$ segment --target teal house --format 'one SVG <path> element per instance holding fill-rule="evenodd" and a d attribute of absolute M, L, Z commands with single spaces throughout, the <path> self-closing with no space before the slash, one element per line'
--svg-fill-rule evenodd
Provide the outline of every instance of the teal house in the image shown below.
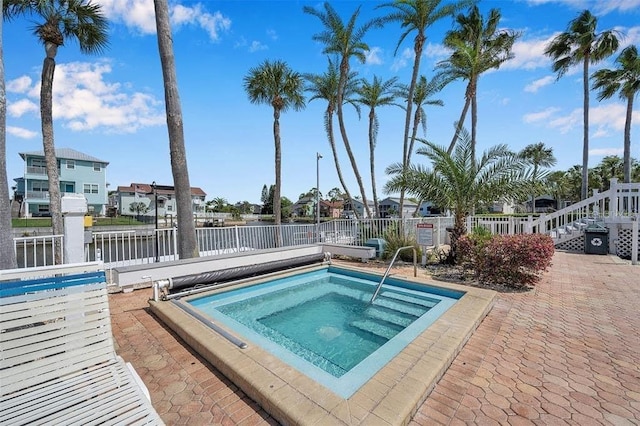
<path fill-rule="evenodd" d="M 105 215 L 108 196 L 107 192 L 106 171 L 108 162 L 68 148 L 61 148 L 56 150 L 61 196 L 67 193 L 79 193 L 84 195 L 87 200 L 89 214 L 96 215 Z M 49 184 L 44 155 L 44 151 L 36 151 L 19 153 L 25 164 L 23 177 L 14 179 L 16 183 L 14 190 L 14 201 L 20 203 L 20 216 L 28 217 L 49 216 Z"/>

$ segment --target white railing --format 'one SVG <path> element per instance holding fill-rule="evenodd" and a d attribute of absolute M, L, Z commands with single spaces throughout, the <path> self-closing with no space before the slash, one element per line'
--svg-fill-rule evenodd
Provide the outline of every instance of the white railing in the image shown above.
<path fill-rule="evenodd" d="M 468 216 L 466 224 L 467 228 L 467 232 L 471 232 L 476 228 L 485 228 L 493 234 L 509 235 L 526 233 L 530 232 L 533 220 L 533 216 L 521 217 L 498 215 L 494 215 L 492 216 Z"/>
<path fill-rule="evenodd" d="M 17 263 L 20 268 L 48 266 L 56 265 L 56 260 L 54 254 L 54 248 L 56 244 L 60 244 L 61 263 L 64 263 L 64 235 L 50 235 L 48 236 L 36 236 L 18 237 L 13 239 L 14 245 L 14 251 L 16 255 Z"/>

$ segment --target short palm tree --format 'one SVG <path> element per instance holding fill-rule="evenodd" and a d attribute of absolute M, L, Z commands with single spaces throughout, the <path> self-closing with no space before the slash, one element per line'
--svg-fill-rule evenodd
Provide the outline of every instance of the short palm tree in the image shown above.
<path fill-rule="evenodd" d="M 401 162 L 390 166 L 385 171 L 392 176 L 385 186 L 386 193 L 397 192 L 403 188 L 410 194 L 422 200 L 428 200 L 443 208 L 452 210 L 454 214 L 454 224 L 451 234 L 451 247 L 449 258 L 451 262 L 455 261 L 458 239 L 466 233 L 465 219 L 480 203 L 491 203 L 497 200 L 512 200 L 521 199 L 528 193 L 530 179 L 521 159 L 509 151 L 506 145 L 498 145 L 490 148 L 478 159 L 473 160 L 471 139 L 466 129 L 461 129 L 460 138 L 453 153 L 448 153 L 446 148 L 418 139 L 423 145 L 415 152 L 431 161 L 431 167 L 411 164 L 404 174 Z"/>
<path fill-rule="evenodd" d="M 492 69 L 497 69 L 505 62 L 513 58 L 512 48 L 520 33 L 510 30 L 499 30 L 501 15 L 498 9 L 491 9 L 486 20 L 480 13 L 479 8 L 475 5 L 469 10 L 468 15 L 461 14 L 457 15 L 456 20 L 457 27 L 446 34 L 443 44 L 453 52 L 447 60 L 438 63 L 436 67 L 448 82 L 462 79 L 468 81 L 465 93 L 465 104 L 455 130 L 448 152 L 452 151 L 464 122 L 469 106 L 471 106 L 471 129 L 472 159 L 475 159 L 475 150 L 477 139 L 477 88 L 479 79 L 482 74 Z"/>
<path fill-rule="evenodd" d="M 305 74 L 304 77 L 307 82 L 305 89 L 311 94 L 309 102 L 318 99 L 327 101 L 327 107 L 324 114 L 324 126 L 331 149 L 337 174 L 347 199 L 352 199 L 343 176 L 336 147 L 333 126 L 334 114 L 336 110 L 338 89 L 340 78 L 340 73 L 337 64 L 329 58 L 327 71 L 322 74 Z M 352 98 L 357 86 L 357 82 L 356 73 L 350 72 L 348 76 L 344 91 L 343 102 L 352 105 L 360 116 L 359 106 Z"/>
<path fill-rule="evenodd" d="M 350 59 L 355 58 L 364 64 L 366 57 L 366 53 L 369 49 L 368 45 L 362 39 L 371 28 L 382 25 L 382 21 L 378 19 L 371 20 L 357 28 L 356 24 L 360 11 L 359 6 L 346 23 L 341 18 L 329 2 L 324 2 L 324 12 L 309 6 L 304 7 L 304 12 L 317 17 L 325 27 L 323 31 L 312 36 L 313 40 L 324 44 L 323 54 L 338 55 L 340 59 L 340 77 L 338 87 L 336 107 L 340 132 L 357 182 L 361 193 L 362 199 L 367 215 L 371 217 L 370 211 L 363 182 L 347 135 L 343 112 L 345 93 L 350 72 Z"/>
<path fill-rule="evenodd" d="M 274 216 L 276 226 L 281 224 L 281 148 L 280 125 L 280 114 L 291 109 L 298 111 L 305 107 L 303 78 L 299 73 L 295 72 L 283 61 L 271 61 L 267 60 L 258 66 L 250 69 L 248 74 L 244 78 L 244 87 L 250 102 L 256 104 L 267 104 L 272 106 L 274 119 L 273 126 L 273 132 L 275 148 L 275 183 L 273 201 Z M 281 245 L 279 225 L 276 229 L 276 245 Z"/>
<path fill-rule="evenodd" d="M 572 65 L 582 64 L 583 70 L 583 151 L 581 199 L 587 198 L 589 186 L 588 162 L 589 150 L 589 65 L 597 63 L 612 55 L 618 48 L 619 42 L 614 31 L 605 31 L 601 33 L 596 33 L 597 19 L 586 9 L 576 18 L 570 22 L 567 30 L 555 37 L 545 49 L 545 54 L 553 60 L 553 71 L 557 73 L 558 79 L 565 75 Z"/>
<path fill-rule="evenodd" d="M 385 81 L 374 75 L 372 82 L 362 79 L 361 84 L 355 91 L 359 96 L 355 101 L 369 108 L 369 117 L 368 131 L 370 162 L 370 166 L 372 193 L 374 204 L 375 217 L 379 217 L 377 193 L 375 175 L 375 151 L 379 126 L 378 116 L 375 109 L 385 106 L 395 105 L 395 88 L 397 80 L 395 77 Z"/>
<path fill-rule="evenodd" d="M 189 178 L 186 153 L 181 105 L 179 96 L 171 29 L 170 25 L 168 4 L 167 0 L 154 0 L 155 14 L 159 51 L 161 62 L 165 95 L 165 106 L 170 149 L 170 157 L 172 174 L 176 191 L 176 199 L 178 222 L 177 234 L 178 238 L 178 255 L 182 259 L 199 257 L 199 251 L 194 220 L 181 220 L 180 218 L 192 218 L 193 213 L 190 182 Z"/>
<path fill-rule="evenodd" d="M 531 179 L 532 183 L 532 190 L 535 190 L 539 183 L 542 177 L 540 173 L 540 168 L 548 168 L 554 166 L 557 161 L 553 154 L 553 149 L 545 146 L 543 142 L 528 145 L 518 154 L 522 159 L 532 167 Z M 531 212 L 535 214 L 535 200 L 536 196 L 535 192 L 532 192 L 531 197 Z"/>
<path fill-rule="evenodd" d="M 13 245 L 13 241 L 11 229 L 11 209 L 10 198 L 8 188 L 9 188 L 6 167 L 6 99 L 3 56 L 2 41 L 2 25 L 3 21 L 0 18 L 0 269 L 11 269 L 17 267 L 16 257 Z"/>
<path fill-rule="evenodd" d="M 18 16 L 35 16 L 41 21 L 34 25 L 34 34 L 44 46 L 46 55 L 43 64 L 41 78 L 40 107 L 44 154 L 49 184 L 49 198 L 53 232 L 56 236 L 63 233 L 63 226 L 61 210 L 61 195 L 54 141 L 52 110 L 52 96 L 56 54 L 59 47 L 72 40 L 77 41 L 81 52 L 87 54 L 101 53 L 108 45 L 108 22 L 104 16 L 100 5 L 90 0 L 5 0 L 3 4 L 3 14 L 6 19 L 10 20 Z M 54 252 L 57 263 L 61 262 L 61 247 L 56 245 Z"/>
<path fill-rule="evenodd" d="M 632 45 L 624 48 L 616 60 L 617 68 L 613 70 L 609 69 L 602 69 L 595 72 L 592 76 L 593 83 L 592 88 L 598 91 L 598 101 L 611 98 L 617 92 L 622 100 L 626 100 L 627 104 L 624 133 L 624 147 L 623 152 L 624 174 L 624 182 L 631 183 L 631 130 L 634 98 L 640 91 L 640 59 L 636 46 Z"/>

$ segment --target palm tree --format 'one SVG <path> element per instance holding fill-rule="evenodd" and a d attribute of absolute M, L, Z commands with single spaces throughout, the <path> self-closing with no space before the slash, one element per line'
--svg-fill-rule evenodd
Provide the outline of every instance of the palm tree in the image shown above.
<path fill-rule="evenodd" d="M 314 35 L 312 39 L 324 44 L 323 54 L 335 54 L 340 56 L 340 77 L 338 87 L 336 107 L 340 131 L 354 174 L 360 190 L 367 215 L 371 216 L 362 179 L 358 169 L 356 160 L 350 145 L 344 121 L 343 108 L 345 93 L 350 72 L 350 61 L 353 57 L 364 63 L 366 59 L 365 53 L 370 49 L 363 41 L 364 36 L 372 27 L 381 26 L 383 22 L 379 19 L 374 19 L 356 28 L 356 23 L 360 10 L 359 6 L 346 24 L 329 3 L 324 2 L 324 13 L 309 6 L 304 7 L 304 12 L 318 17 L 326 29 Z"/>
<path fill-rule="evenodd" d="M 292 108 L 297 112 L 305 107 L 303 92 L 303 79 L 300 74 L 291 70 L 285 62 L 266 60 L 257 67 L 250 69 L 248 74 L 244 78 L 244 87 L 250 102 L 256 104 L 267 104 L 272 106 L 274 119 L 273 130 L 275 149 L 275 184 L 273 202 L 273 209 L 276 225 L 281 224 L 281 159 L 280 114 Z M 276 245 L 281 246 L 280 230 L 278 225 L 276 231 Z"/>
<path fill-rule="evenodd" d="M 0 18 L 0 269 L 11 269 L 17 267 L 15 252 L 13 246 L 13 241 L 11 229 L 11 209 L 6 166 L 6 99 L 2 42 L 2 21 Z M 0 7 L 2 4 L 2 0 L 0 0 Z"/>
<path fill-rule="evenodd" d="M 412 163 L 404 174 L 401 162 L 387 167 L 387 173 L 392 176 L 385 186 L 385 192 L 397 192 L 404 187 L 408 193 L 414 195 L 419 199 L 432 201 L 436 205 L 454 211 L 454 224 L 451 234 L 451 248 L 448 261 L 455 262 L 458 239 L 466 232 L 465 218 L 478 204 L 493 202 L 498 199 L 517 199 L 526 196 L 530 181 L 521 159 L 509 151 L 506 145 L 499 145 L 492 147 L 483 153 L 482 157 L 476 160 L 472 159 L 472 143 L 467 130 L 461 129 L 460 138 L 452 155 L 448 153 L 446 148 L 418 139 L 423 144 L 415 153 L 426 156 L 431 162 L 431 168 Z"/>
<path fill-rule="evenodd" d="M 400 0 L 390 3 L 386 3 L 378 6 L 392 9 L 391 13 L 383 18 L 383 22 L 399 22 L 404 31 L 401 35 L 395 50 L 394 55 L 396 54 L 401 44 L 410 33 L 416 32 L 413 48 L 414 52 L 414 60 L 411 80 L 408 89 L 403 145 L 403 163 L 407 168 L 411 154 L 409 138 L 415 90 L 418 83 L 419 70 L 426 37 L 426 29 L 439 20 L 453 15 L 459 10 L 470 5 L 472 1 L 467 0 L 441 5 L 442 0 Z M 404 192 L 401 192 L 400 201 L 400 212 L 403 208 Z"/>
<path fill-rule="evenodd" d="M 465 93 L 465 103 L 460 118 L 457 122 L 455 132 L 447 152 L 451 153 L 457 140 L 459 140 L 458 135 L 463 125 L 469 106 L 471 106 L 471 139 L 472 159 L 475 159 L 475 150 L 477 139 L 477 89 L 479 78 L 486 71 L 499 68 L 503 63 L 513 58 L 512 47 L 520 34 L 511 30 L 499 30 L 501 15 L 500 11 L 496 9 L 490 9 L 486 23 L 477 6 L 473 6 L 470 10 L 468 15 L 460 14 L 456 17 L 457 28 L 446 33 L 443 44 L 453 52 L 448 59 L 437 64 L 436 68 L 441 70 L 441 74 L 448 83 L 460 79 L 468 81 Z"/>
<path fill-rule="evenodd" d="M 610 179 L 615 178 L 619 179 L 623 178 L 625 172 L 623 159 L 616 155 L 604 156 L 599 164 L 591 170 L 599 177 L 600 185 L 598 188 L 601 192 L 610 189 Z"/>
<path fill-rule="evenodd" d="M 626 117 L 625 121 L 623 159 L 624 167 L 624 182 L 628 183 L 631 182 L 631 129 L 634 97 L 640 92 L 640 59 L 636 46 L 632 45 L 624 48 L 616 60 L 618 66 L 616 70 L 604 69 L 596 71 L 591 77 L 594 82 L 592 88 L 599 91 L 598 98 L 599 101 L 611 98 L 615 93 L 619 94 L 620 98 L 627 101 Z"/>
<path fill-rule="evenodd" d="M 208 202 L 210 209 L 215 212 L 220 212 L 224 211 L 225 207 L 227 206 L 228 202 L 225 198 L 221 197 L 217 197 Z"/>
<path fill-rule="evenodd" d="M 108 45 L 108 22 L 104 16 L 100 5 L 87 0 L 6 0 L 3 4 L 3 14 L 6 19 L 10 20 L 18 16 L 35 16 L 42 20 L 34 25 L 34 34 L 44 46 L 46 55 L 43 64 L 41 78 L 40 107 L 44 154 L 49 185 L 49 198 L 53 235 L 63 234 L 63 224 L 61 210 L 61 198 L 59 178 L 54 141 L 52 110 L 52 95 L 54 74 L 56 65 L 55 60 L 58 48 L 70 40 L 77 40 L 81 53 L 88 54 L 100 54 Z M 60 263 L 62 258 L 61 246 L 56 243 L 54 251 L 56 263 Z"/>
<path fill-rule="evenodd" d="M 432 99 L 431 97 L 441 90 L 446 85 L 442 76 L 437 75 L 429 82 L 425 76 L 421 76 L 417 81 L 413 97 L 413 102 L 416 106 L 413 121 L 413 126 L 407 153 L 406 164 L 410 164 L 411 158 L 419 127 L 421 127 L 426 137 L 427 127 L 427 116 L 423 106 L 427 105 L 444 106 L 442 99 Z M 409 96 L 409 88 L 405 85 L 400 85 L 396 95 L 407 100 Z M 400 191 L 400 210 L 403 210 L 404 198 L 404 191 Z M 421 200 L 417 200 L 416 207 L 413 216 L 416 216 L 420 208 Z"/>
<path fill-rule="evenodd" d="M 395 105 L 395 87 L 397 80 L 395 77 L 385 81 L 382 80 L 375 75 L 372 82 L 370 83 L 364 79 L 361 80 L 361 86 L 356 91 L 359 96 L 355 101 L 365 106 L 369 107 L 369 121 L 368 132 L 370 159 L 370 167 L 372 191 L 375 213 L 375 217 L 379 217 L 379 211 L 375 175 L 375 150 L 379 125 L 378 117 L 376 113 L 376 108 L 384 106 Z"/>
<path fill-rule="evenodd" d="M 570 22 L 567 30 L 555 37 L 545 49 L 545 54 L 554 60 L 552 68 L 559 80 L 573 65 L 582 64 L 583 68 L 583 153 L 581 199 L 587 198 L 589 185 L 588 180 L 589 130 L 589 65 L 597 63 L 612 55 L 618 48 L 619 42 L 613 30 L 605 31 L 601 33 L 596 33 L 597 19 L 588 10 L 584 10 L 579 16 Z"/>
<path fill-rule="evenodd" d="M 344 180 L 338 156 L 333 129 L 333 118 L 337 103 L 337 98 L 340 75 L 337 65 L 329 57 L 327 71 L 322 74 L 305 74 L 304 77 L 308 84 L 304 89 L 312 94 L 308 102 L 318 99 L 322 99 L 327 101 L 327 107 L 324 114 L 324 126 L 331 149 L 337 174 L 347 199 L 351 199 L 351 195 Z M 356 73 L 350 72 L 348 76 L 344 91 L 343 102 L 350 104 L 354 107 L 360 116 L 359 105 L 351 98 L 357 88 Z"/>
<path fill-rule="evenodd" d="M 167 0 L 154 0 L 155 16 L 159 51 L 162 68 L 165 97 L 165 102 L 171 159 L 171 166 L 175 189 L 178 221 L 178 255 L 182 259 L 199 257 L 199 253 L 194 222 L 191 218 L 193 214 L 190 182 L 187 164 L 182 115 L 175 64 L 172 39 Z"/>
<path fill-rule="evenodd" d="M 532 185 L 531 188 L 535 191 L 531 193 L 531 212 L 535 214 L 535 197 L 536 199 L 535 189 L 540 180 L 539 170 L 541 167 L 546 168 L 554 166 L 557 161 L 553 154 L 553 149 L 545 146 L 543 142 L 539 142 L 539 143 L 527 145 L 518 155 L 526 162 L 532 166 L 531 181 Z"/>

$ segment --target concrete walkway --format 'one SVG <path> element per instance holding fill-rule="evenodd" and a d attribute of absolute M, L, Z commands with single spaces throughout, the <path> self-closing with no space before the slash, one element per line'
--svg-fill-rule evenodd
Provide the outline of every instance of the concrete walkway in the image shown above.
<path fill-rule="evenodd" d="M 456 424 L 574 424 L 578 425 L 605 424 L 620 425 L 640 423 L 640 266 L 632 266 L 612 256 L 583 255 L 558 252 L 554 257 L 553 266 L 536 288 L 526 293 L 502 293 L 491 311 L 414 417 L 412 425 Z M 214 424 L 277 424 L 273 419 L 213 367 L 193 352 L 148 312 L 146 300 L 150 297 L 151 290 L 140 290 L 133 293 L 110 295 L 112 321 L 119 354 L 132 363 L 149 389 L 154 406 L 167 424 L 209 425 Z"/>

